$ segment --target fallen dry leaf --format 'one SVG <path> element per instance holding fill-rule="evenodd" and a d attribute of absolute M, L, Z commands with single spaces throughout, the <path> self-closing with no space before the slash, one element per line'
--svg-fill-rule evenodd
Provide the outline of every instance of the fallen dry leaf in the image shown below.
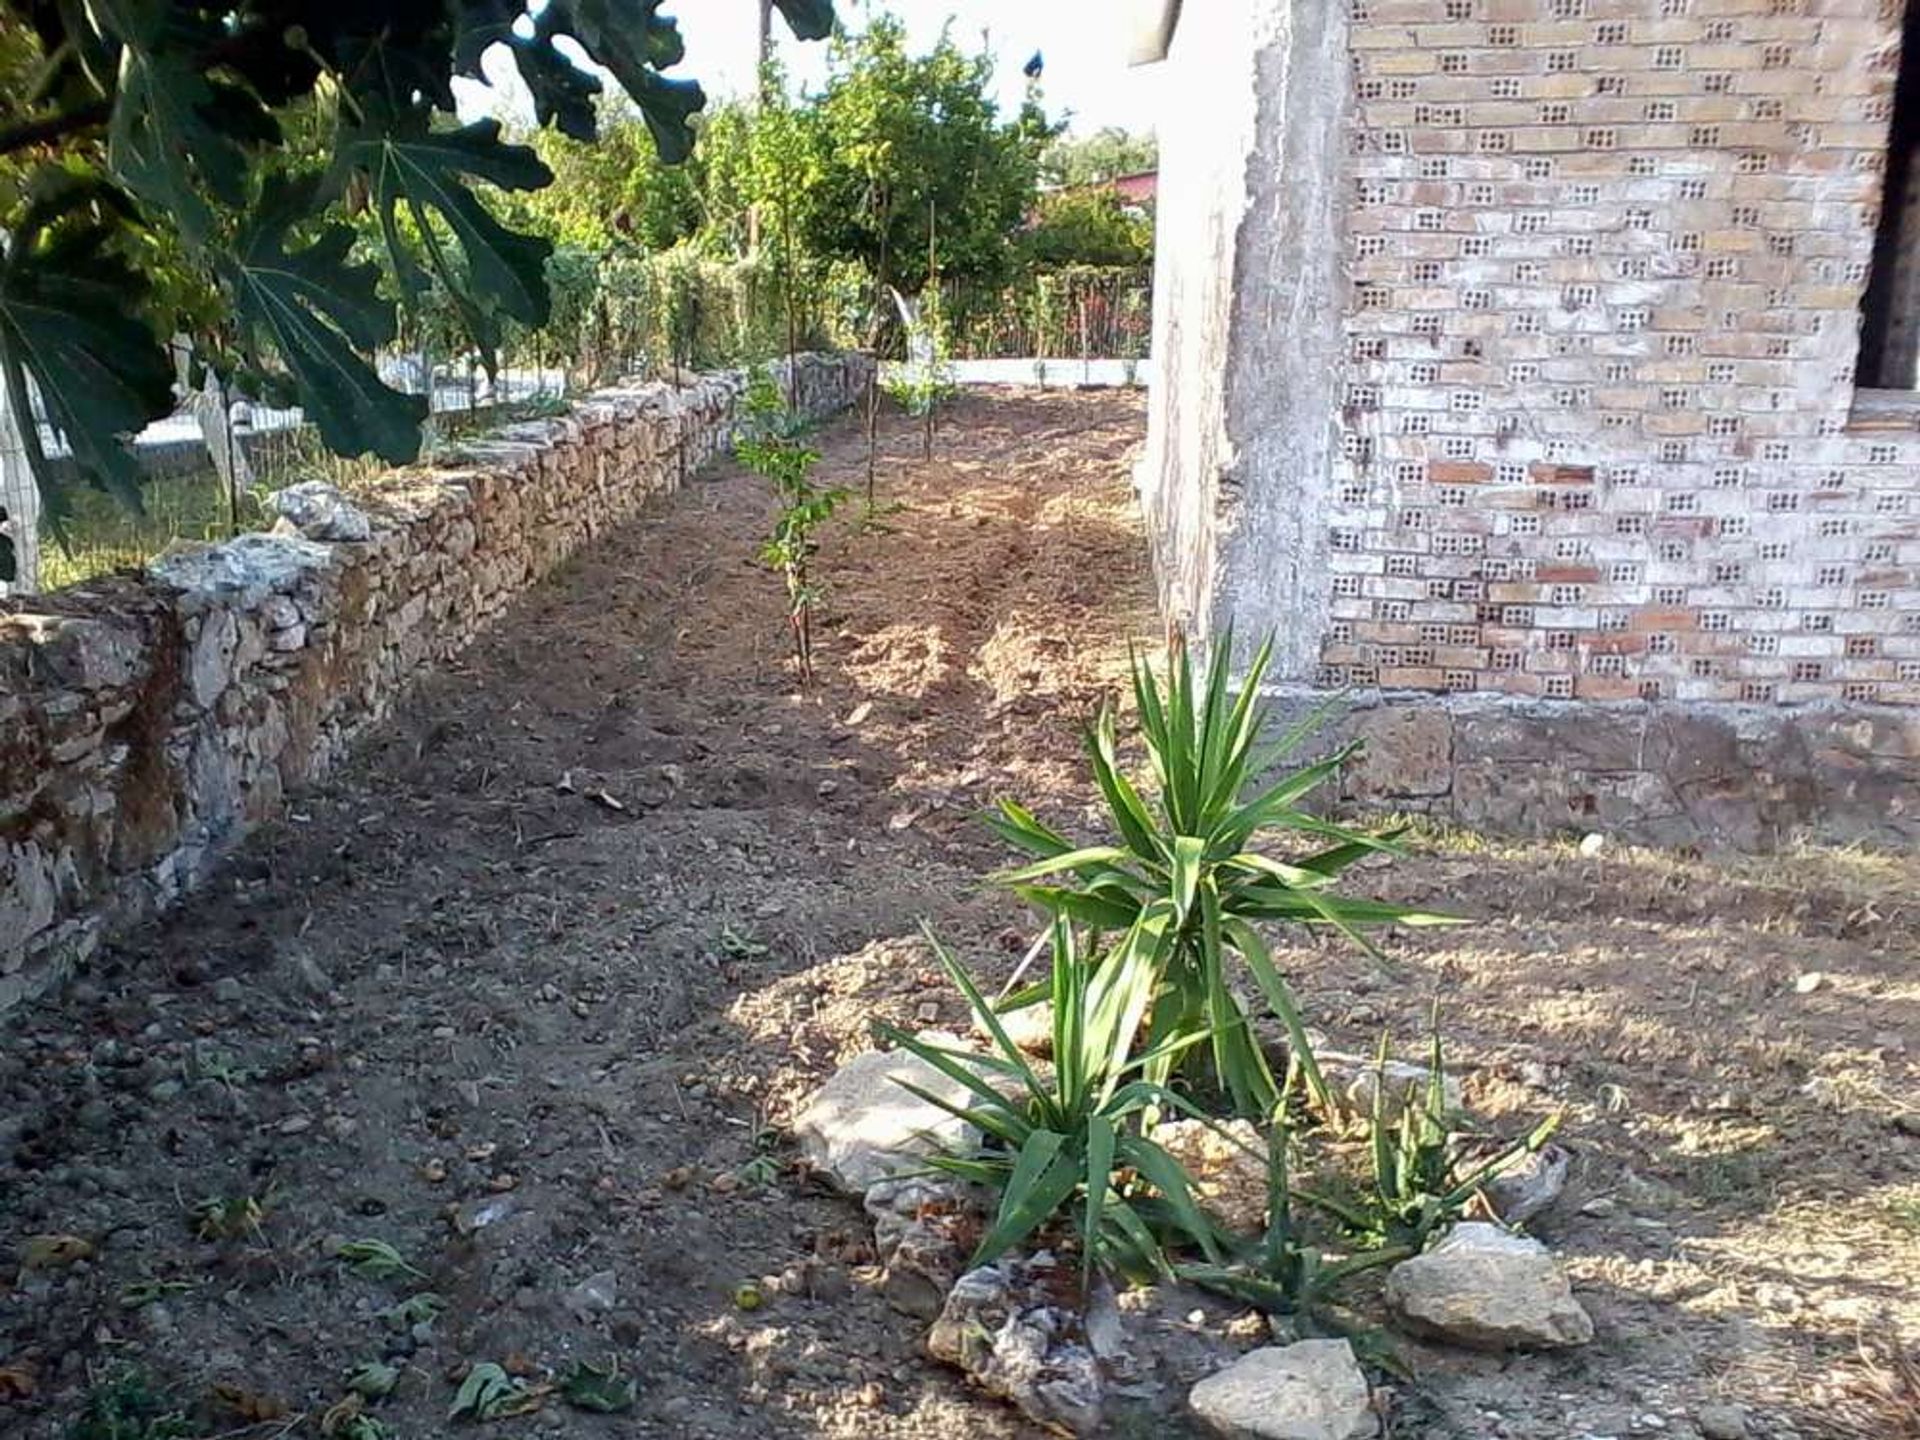
<path fill-rule="evenodd" d="M 216 1405 L 246 1424 L 258 1424 L 282 1418 L 288 1413 L 286 1404 L 275 1397 L 260 1394 L 232 1384 L 216 1383 L 211 1388 L 211 1396 Z"/>
<path fill-rule="evenodd" d="M 364 1409 L 364 1399 L 359 1393 L 350 1393 L 324 1411 L 319 1422 L 320 1435 L 328 1440 L 340 1433 L 349 1422 L 361 1414 Z"/>
<path fill-rule="evenodd" d="M 23 1269 L 34 1270 L 62 1267 L 92 1257 L 96 1252 L 92 1243 L 78 1236 L 67 1234 L 44 1234 L 31 1237 L 22 1246 L 20 1263 Z"/>
<path fill-rule="evenodd" d="M 16 1362 L 0 1368 L 0 1402 L 29 1399 L 35 1392 L 38 1377 L 34 1368 L 29 1362 Z"/>

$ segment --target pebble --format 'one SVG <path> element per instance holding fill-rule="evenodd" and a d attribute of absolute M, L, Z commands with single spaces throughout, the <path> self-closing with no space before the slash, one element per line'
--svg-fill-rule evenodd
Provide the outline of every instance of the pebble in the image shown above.
<path fill-rule="evenodd" d="M 280 1134 L 290 1136 L 299 1135 L 309 1130 L 313 1123 L 310 1117 L 302 1116 L 293 1116 L 282 1122 L 278 1128 Z"/>
<path fill-rule="evenodd" d="M 1820 989 L 1826 982 L 1827 978 L 1822 971 L 1809 971 L 1799 975 L 1794 982 L 1794 989 L 1797 994 L 1808 995 Z"/>
<path fill-rule="evenodd" d="M 75 1115 L 75 1121 L 82 1129 L 93 1132 L 100 1132 L 109 1128 L 113 1123 L 113 1109 L 105 1100 L 95 1099 L 86 1102 L 79 1107 Z"/>
<path fill-rule="evenodd" d="M 1739 1406 L 1719 1404 L 1699 1406 L 1694 1412 L 1693 1419 L 1704 1440 L 1746 1440 L 1748 1430 L 1744 1411 Z"/>

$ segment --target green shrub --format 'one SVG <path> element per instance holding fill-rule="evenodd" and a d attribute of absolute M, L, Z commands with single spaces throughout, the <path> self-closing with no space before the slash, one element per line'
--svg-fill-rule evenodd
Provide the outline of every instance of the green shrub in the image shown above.
<path fill-rule="evenodd" d="M 1182 1167 L 1145 1133 L 1156 1111 L 1173 1108 L 1198 1115 L 1182 1098 L 1140 1076 L 1162 1056 L 1135 1052 L 1155 980 L 1147 954 L 1137 950 L 1090 961 L 1081 957 L 1071 925 L 1058 919 L 1051 932 L 1052 1067 L 1038 1070 L 1012 1042 L 992 1005 L 953 957 L 928 933 L 939 959 L 993 1040 L 991 1055 L 943 1048 L 887 1026 L 881 1028 L 896 1044 L 966 1087 L 972 1102 L 958 1105 L 902 1080 L 906 1089 L 980 1129 L 984 1141 L 973 1153 L 935 1155 L 932 1167 L 998 1193 L 998 1209 L 971 1262 L 985 1264 L 1067 1216 L 1078 1233 L 1086 1274 L 1109 1268 L 1136 1275 L 1170 1273 L 1166 1244 L 1189 1245 L 1220 1259 L 1220 1239 L 1197 1205 Z M 1176 1050 L 1205 1039 L 1197 1034 L 1168 1042 Z"/>
<path fill-rule="evenodd" d="M 1384 902 L 1349 898 L 1332 891 L 1342 872 L 1369 853 L 1399 854 L 1391 834 L 1369 835 L 1330 823 L 1301 808 L 1306 796 L 1336 775 L 1351 749 L 1274 779 L 1248 797 L 1251 784 L 1305 738 L 1304 725 L 1271 747 L 1258 743 L 1267 719 L 1257 693 L 1271 653 L 1271 639 L 1260 647 L 1237 697 L 1229 696 L 1230 635 L 1213 650 L 1208 684 L 1199 690 L 1186 651 L 1177 654 L 1164 685 L 1138 656 L 1132 664 L 1133 689 L 1156 789 L 1152 804 L 1120 768 L 1115 711 L 1106 706 L 1086 736 L 1086 750 L 1114 832 L 1111 842 L 1080 847 L 1009 800 L 991 822 L 1001 836 L 1037 859 L 1004 875 L 1020 895 L 1055 916 L 1118 937 L 1105 963 L 1143 961 L 1154 978 L 1145 1049 L 1154 1056 L 1145 1078 L 1164 1085 L 1184 1060 L 1211 1059 L 1211 1070 L 1192 1077 L 1215 1084 L 1240 1114 L 1263 1121 L 1272 1115 L 1281 1093 L 1230 983 L 1236 956 L 1290 1036 L 1292 1057 L 1316 1105 L 1331 1111 L 1332 1097 L 1314 1062 L 1297 1006 L 1255 925 L 1275 919 L 1334 929 L 1370 950 L 1360 932 L 1377 926 L 1451 924 L 1447 918 Z M 1253 847 L 1270 830 L 1307 838 L 1317 848 L 1284 861 Z"/>

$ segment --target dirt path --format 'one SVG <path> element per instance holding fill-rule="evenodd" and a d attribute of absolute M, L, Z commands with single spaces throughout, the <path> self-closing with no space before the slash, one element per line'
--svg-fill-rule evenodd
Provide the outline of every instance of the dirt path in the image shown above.
<path fill-rule="evenodd" d="M 755 480 L 726 469 L 592 550 L 414 698 L 328 786 L 236 857 L 212 890 L 44 1008 L 0 1031 L 0 1255 L 38 1233 L 73 1232 L 98 1249 L 79 1264 L 24 1270 L 0 1299 L 0 1433 L 62 1435 L 90 1381 L 132 1363 L 194 1403 L 220 1382 L 313 1416 L 341 1396 L 344 1370 L 386 1355 L 403 1373 L 382 1413 L 402 1438 L 444 1434 L 458 1367 L 489 1360 L 538 1379 L 577 1359 L 617 1358 L 642 1386 L 638 1410 L 614 1421 L 551 1405 L 490 1434 L 1011 1437 L 1023 1428 L 919 1357 L 920 1325 L 893 1314 L 866 1285 L 866 1231 L 856 1208 L 787 1173 L 777 1127 L 833 1064 L 866 1046 L 870 1021 L 961 1023 L 914 932 L 926 917 L 984 967 L 1009 963 L 1026 920 L 981 879 L 1002 858 L 971 818 L 994 794 L 1016 793 L 1071 823 L 1084 803 L 1074 728 L 1123 670 L 1126 640 L 1158 630 L 1126 478 L 1142 425 L 1133 397 L 1052 395 L 961 402 L 929 467 L 895 421 L 879 469 L 889 529 L 829 541 L 818 687 L 801 697 L 785 679 L 778 586 L 750 560 L 770 510 Z M 1842 856 L 1734 867 L 1546 847 L 1501 852 L 1439 837 L 1426 860 L 1368 881 L 1491 922 L 1399 945 L 1396 981 L 1328 947 L 1288 951 L 1309 1006 L 1336 1038 L 1363 1049 L 1384 1022 L 1410 1038 L 1437 992 L 1475 1104 L 1504 1120 L 1565 1104 L 1578 1164 L 1570 1200 L 1541 1230 L 1570 1257 L 1602 1338 L 1569 1358 L 1480 1362 L 1420 1353 L 1421 1380 L 1401 1389 L 1396 1434 L 1546 1438 L 1689 1430 L 1695 1407 L 1722 1398 L 1749 1406 L 1754 1437 L 1811 1434 L 1842 1410 L 1817 1385 L 1863 1393 L 1858 1334 L 1920 1336 L 1911 1279 L 1920 1250 L 1913 1047 L 1920 1044 L 1913 865 Z M 425 1278 L 367 1279 L 330 1258 L 340 1239 L 389 1241 Z M 827 432 L 827 471 L 857 487 L 864 445 L 850 422 Z M 417 1334 L 379 1313 L 424 1288 L 448 1302 Z M 781 1276 L 761 1310 L 737 1307 L 738 1284 Z M 214 1238 L 196 1237 L 196 1204 L 230 1202 Z M 34 1392 L 7 1405 L 11 1365 Z"/>

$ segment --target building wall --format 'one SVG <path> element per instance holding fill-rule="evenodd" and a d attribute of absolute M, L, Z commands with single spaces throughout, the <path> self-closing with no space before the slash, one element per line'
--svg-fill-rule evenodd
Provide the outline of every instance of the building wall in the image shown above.
<path fill-rule="evenodd" d="M 744 376 L 732 371 L 678 389 L 658 383 L 597 392 L 560 419 L 525 422 L 467 447 L 459 471 L 401 472 L 350 504 L 325 485 L 282 491 L 277 532 L 170 551 L 139 578 L 104 580 L 14 601 L 0 615 L 0 1011 L 47 986 L 112 933 L 179 899 L 252 827 L 280 812 L 288 795 L 324 773 L 357 732 L 386 714 L 422 669 L 459 651 L 520 594 L 596 535 L 625 519 L 728 443 Z M 868 357 L 800 356 L 793 390 L 797 407 L 813 415 L 842 410 L 867 387 Z"/>
<path fill-rule="evenodd" d="M 1260 97 L 1247 171 L 1228 184 L 1243 219 L 1231 256 L 1242 297 L 1219 347 L 1225 384 L 1212 418 L 1227 442 L 1216 456 L 1149 447 L 1158 510 L 1206 515 L 1213 563 L 1202 573 L 1162 563 L 1162 588 L 1192 634 L 1280 627 L 1287 682 L 1398 703 L 1432 696 L 1557 734 L 1586 707 L 1624 706 L 1649 725 L 1676 706 L 1757 740 L 1856 716 L 1873 734 L 1846 763 L 1893 775 L 1894 789 L 1866 786 L 1860 804 L 1892 810 L 1879 838 L 1920 831 L 1920 407 L 1855 391 L 1852 379 L 1898 61 L 1900 9 L 1874 0 L 1297 0 L 1255 55 Z M 1210 263 L 1182 215 L 1162 206 L 1160 292 L 1171 299 L 1187 269 Z M 1215 67 L 1183 21 L 1169 61 L 1175 109 L 1195 105 Z M 1814 803 L 1790 805 L 1766 824 L 1862 833 Z M 1527 829 L 1581 822 L 1595 788 L 1576 778 L 1574 811 L 1506 817 Z M 1374 794 L 1455 808 L 1430 773 L 1414 790 L 1377 775 Z M 1331 88 L 1307 108 L 1329 144 L 1312 147 L 1286 76 Z M 1345 64 L 1302 67 L 1302 49 L 1341 35 Z M 1329 180 L 1342 200 L 1333 219 L 1297 224 Z M 1282 8 L 1268 0 L 1221 0 L 1256 21 Z M 1339 347 L 1326 361 L 1315 347 L 1326 315 Z M 1325 464 L 1312 446 L 1316 422 L 1335 432 Z M 1727 747 L 1726 788 L 1752 748 Z M 1260 204 L 1273 174 L 1284 180 L 1278 208 Z M 1622 799 L 1608 814 L 1628 826 L 1637 801 Z M 1630 749 L 1603 773 L 1633 770 Z M 1646 797 L 1624 782 L 1601 793 Z M 1161 171 L 1171 195 L 1178 154 Z"/>
<path fill-rule="evenodd" d="M 1348 313 L 1344 451 L 1332 474 L 1333 621 L 1323 646 L 1323 683 L 1604 700 L 1647 698 L 1777 705 L 1821 701 L 1920 704 L 1920 449 L 1910 420 L 1891 427 L 1852 423 L 1852 375 L 1897 61 L 1898 19 L 1873 0 L 1355 0 L 1348 257 L 1355 299 Z"/>

